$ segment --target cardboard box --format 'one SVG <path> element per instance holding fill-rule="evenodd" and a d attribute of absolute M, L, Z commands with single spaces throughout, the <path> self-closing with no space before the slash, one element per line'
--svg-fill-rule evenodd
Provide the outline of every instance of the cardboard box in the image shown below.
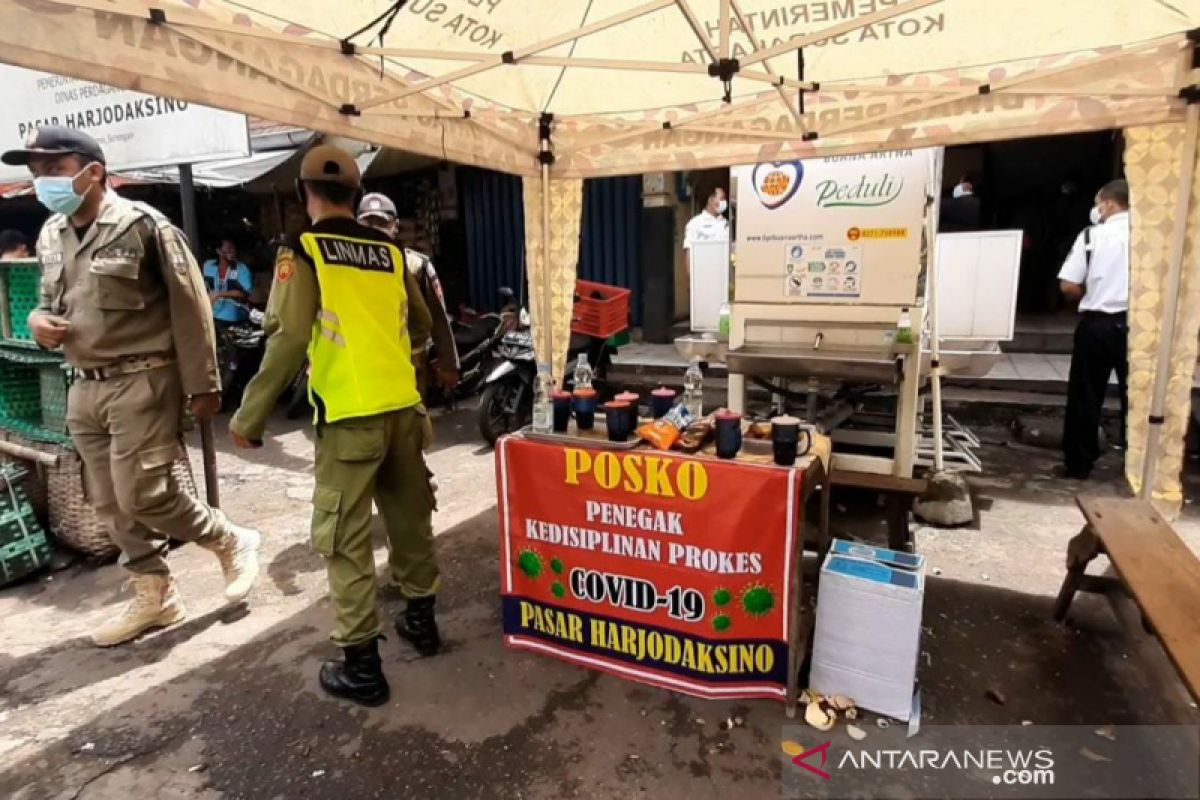
<path fill-rule="evenodd" d="M 818 603 L 810 687 L 824 695 L 843 695 L 854 700 L 859 707 L 904 721 L 911 718 L 919 657 L 925 580 L 925 561 L 924 557 L 835 539 L 822 567 Z"/>

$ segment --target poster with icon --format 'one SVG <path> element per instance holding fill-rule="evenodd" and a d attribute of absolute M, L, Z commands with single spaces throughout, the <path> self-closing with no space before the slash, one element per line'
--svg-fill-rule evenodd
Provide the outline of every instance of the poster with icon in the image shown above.
<path fill-rule="evenodd" d="M 735 166 L 730 172 L 735 201 L 735 250 L 738 265 L 733 297 L 737 303 L 773 304 L 778 303 L 912 305 L 920 287 L 922 233 L 927 195 L 941 185 L 936 149 L 890 151 Z"/>
<path fill-rule="evenodd" d="M 801 242 L 790 242 L 785 247 L 785 296 L 789 298 L 859 298 L 861 293 L 862 246 L 849 244 L 812 246 Z"/>

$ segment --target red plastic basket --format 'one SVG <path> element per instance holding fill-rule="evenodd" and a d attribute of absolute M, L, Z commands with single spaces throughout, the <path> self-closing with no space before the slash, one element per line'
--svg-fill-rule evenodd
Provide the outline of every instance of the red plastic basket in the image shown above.
<path fill-rule="evenodd" d="M 577 280 L 575 291 L 576 297 L 573 308 L 571 331 L 598 338 L 607 338 L 627 330 L 629 323 L 631 290 L 599 283 Z"/>

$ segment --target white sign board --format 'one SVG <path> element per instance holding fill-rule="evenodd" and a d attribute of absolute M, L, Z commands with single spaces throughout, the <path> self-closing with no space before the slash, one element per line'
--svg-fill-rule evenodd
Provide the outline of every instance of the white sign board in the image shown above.
<path fill-rule="evenodd" d="M 25 147 L 28 135 L 39 125 L 59 125 L 83 130 L 95 138 L 103 149 L 110 169 L 117 170 L 183 164 L 249 156 L 249 127 L 244 115 L 75 79 L 11 66 L 0 66 L 0 83 L 4 88 L 5 123 L 0 124 L 0 151 Z M 28 178 L 27 169 L 0 164 L 0 180 L 20 180 Z"/>
<path fill-rule="evenodd" d="M 691 284 L 690 323 L 692 332 L 717 332 L 719 328 L 721 305 L 729 301 L 729 239 L 712 241 L 696 241 L 689 250 L 691 262 Z"/>
<path fill-rule="evenodd" d="M 736 301 L 747 303 L 863 303 L 877 305 L 912 305 L 916 299 L 926 195 L 935 164 L 935 150 L 908 150 L 734 167 L 731 174 L 736 187 Z"/>
<path fill-rule="evenodd" d="M 1019 230 L 938 234 L 936 251 L 939 330 L 941 339 L 966 339 L 992 341 L 1010 341 L 1013 337 L 1023 233 Z"/>

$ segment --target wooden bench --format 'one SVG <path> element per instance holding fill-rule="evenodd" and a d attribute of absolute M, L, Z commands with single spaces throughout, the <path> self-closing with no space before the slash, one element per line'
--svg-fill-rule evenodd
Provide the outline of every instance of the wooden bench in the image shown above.
<path fill-rule="evenodd" d="M 1077 502 L 1087 522 L 1083 530 L 1069 542 L 1067 557 L 1067 574 L 1054 607 L 1054 619 L 1061 622 L 1065 618 L 1077 591 L 1107 594 L 1117 591 L 1125 591 L 1140 609 L 1144 626 L 1157 637 L 1193 696 L 1200 699 L 1200 561 L 1150 504 L 1145 501 L 1107 497 L 1077 496 Z M 1107 555 L 1117 577 L 1085 575 L 1086 566 L 1098 555 Z"/>
<path fill-rule="evenodd" d="M 912 539 L 908 524 L 908 514 L 914 498 L 924 493 L 927 487 L 927 480 L 834 469 L 830 473 L 822 498 L 821 523 L 821 551 L 823 555 L 830 543 L 829 526 L 832 487 L 845 487 L 872 491 L 884 495 L 888 530 L 888 548 L 899 551 L 911 550 Z"/>

